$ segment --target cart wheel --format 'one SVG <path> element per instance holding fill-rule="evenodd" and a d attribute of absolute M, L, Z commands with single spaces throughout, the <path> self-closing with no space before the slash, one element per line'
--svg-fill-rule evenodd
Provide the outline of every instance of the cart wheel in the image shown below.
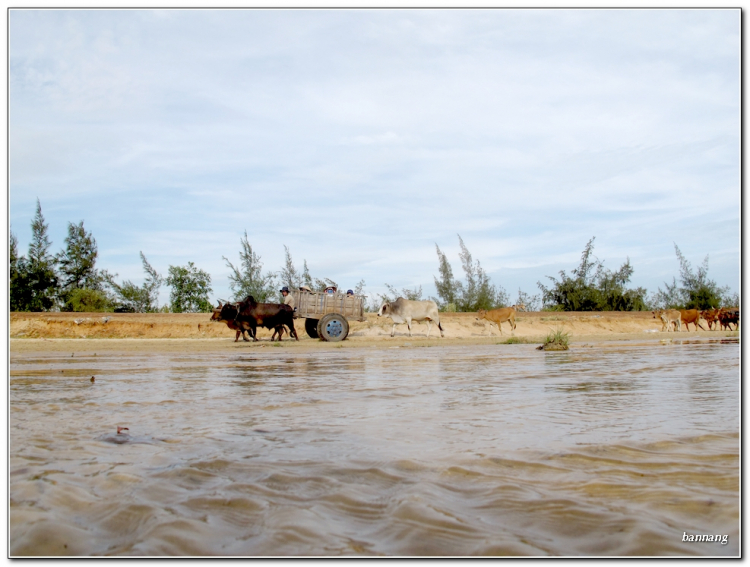
<path fill-rule="evenodd" d="M 336 313 L 326 314 L 323 318 L 320 319 L 317 328 L 318 334 L 322 340 L 334 342 L 341 341 L 347 337 L 349 330 L 349 326 L 348 322 L 344 316 Z"/>
<path fill-rule="evenodd" d="M 310 338 L 318 338 L 319 336 L 317 328 L 319 321 L 318 319 L 314 319 L 307 318 L 305 321 L 305 330 L 307 334 Z"/>

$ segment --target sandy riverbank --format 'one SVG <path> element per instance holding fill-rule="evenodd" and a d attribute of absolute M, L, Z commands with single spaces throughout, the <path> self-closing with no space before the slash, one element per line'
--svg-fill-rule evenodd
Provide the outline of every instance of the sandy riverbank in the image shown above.
<path fill-rule="evenodd" d="M 390 337 L 392 321 L 369 313 L 366 322 L 351 321 L 349 337 L 343 343 L 328 343 L 308 337 L 304 330 L 304 320 L 294 321 L 300 341 L 289 340 L 287 335 L 281 343 L 270 343 L 271 332 L 265 329 L 259 330 L 257 343 L 234 343 L 235 333 L 224 324 L 210 322 L 210 314 L 12 313 L 10 314 L 10 351 L 14 353 L 39 351 L 140 350 L 177 351 L 202 351 L 243 348 L 344 348 L 378 346 L 476 344 L 500 344 L 513 337 L 524 343 L 541 343 L 549 332 L 561 328 L 568 333 L 572 346 L 607 341 L 670 339 L 696 337 L 737 337 L 739 332 L 717 331 L 661 332 L 661 322 L 655 320 L 650 312 L 573 312 L 569 313 L 529 312 L 517 314 L 517 329 L 512 334 L 506 322 L 501 335 L 496 326 L 477 320 L 474 313 L 450 313 L 440 314 L 445 336 L 442 340 L 434 324 L 428 340 L 426 324 L 413 324 L 411 338 L 405 325 L 397 325 L 395 338 Z"/>

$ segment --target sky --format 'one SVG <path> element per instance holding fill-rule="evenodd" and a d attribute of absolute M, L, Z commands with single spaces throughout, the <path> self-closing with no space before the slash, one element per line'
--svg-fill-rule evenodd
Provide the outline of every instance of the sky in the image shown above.
<path fill-rule="evenodd" d="M 594 236 L 594 255 L 613 271 L 629 259 L 634 270 L 630 285 L 654 291 L 680 276 L 675 244 L 695 269 L 709 256 L 709 278 L 737 293 L 740 289 L 740 11 L 736 9 L 477 9 L 17 10 L 9 11 L 9 221 L 25 254 L 38 198 L 55 252 L 63 249 L 68 224 L 82 221 L 98 242 L 98 267 L 118 274 L 117 280 L 145 281 L 139 251 L 160 274 L 190 261 L 212 275 L 212 300 L 230 297 L 228 259 L 237 266 L 244 231 L 267 272 L 283 268 L 286 245 L 299 271 L 305 260 L 313 277 L 334 279 L 345 290 L 364 280 L 369 294 L 422 286 L 424 297 L 434 296 L 440 247 L 461 279 L 458 234 L 485 272 L 515 300 L 519 290 L 538 295 L 537 283 L 576 267 L 586 243 Z M 160 302 L 168 303 L 169 288 L 163 287 Z"/>

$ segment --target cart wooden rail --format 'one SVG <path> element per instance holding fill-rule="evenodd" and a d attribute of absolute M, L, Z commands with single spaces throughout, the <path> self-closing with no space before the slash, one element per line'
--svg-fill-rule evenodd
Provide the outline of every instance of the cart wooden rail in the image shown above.
<path fill-rule="evenodd" d="M 364 305 L 365 297 L 361 295 L 348 296 L 341 293 L 313 292 L 301 290 L 291 292 L 295 301 L 295 318 L 305 318 L 305 331 L 312 338 L 319 338 L 326 341 L 341 341 L 347 337 L 349 330 L 348 319 L 357 320 L 362 322 L 366 321 Z"/>

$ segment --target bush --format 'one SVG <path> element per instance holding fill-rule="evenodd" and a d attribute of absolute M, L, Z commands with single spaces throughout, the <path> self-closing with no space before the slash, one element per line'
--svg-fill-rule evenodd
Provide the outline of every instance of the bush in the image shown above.
<path fill-rule="evenodd" d="M 647 292 L 644 288 L 626 289 L 626 285 L 634 271 L 628 260 L 615 273 L 603 267 L 603 263 L 592 255 L 594 238 L 592 237 L 582 253 L 580 266 L 572 270 L 571 276 L 567 275 L 564 270 L 560 272 L 560 282 L 551 276 L 546 276 L 555 284 L 548 288 L 538 281 L 538 285 L 542 292 L 543 310 L 562 311 L 641 311 L 647 309 L 645 298 Z"/>
<path fill-rule="evenodd" d="M 657 308 L 674 309 L 697 309 L 701 310 L 715 308 L 723 306 L 736 306 L 738 302 L 738 295 L 730 296 L 728 287 L 719 287 L 715 281 L 708 279 L 708 255 L 694 273 L 689 262 L 684 256 L 676 244 L 674 244 L 676 253 L 680 266 L 680 280 L 682 285 L 679 287 L 674 277 L 672 284 L 665 282 L 665 290 L 659 288 L 652 300 L 653 306 Z"/>
<path fill-rule="evenodd" d="M 68 310 L 76 312 L 112 312 L 114 309 L 109 297 L 103 292 L 98 290 L 83 288 L 75 288 L 67 296 L 66 306 Z"/>

